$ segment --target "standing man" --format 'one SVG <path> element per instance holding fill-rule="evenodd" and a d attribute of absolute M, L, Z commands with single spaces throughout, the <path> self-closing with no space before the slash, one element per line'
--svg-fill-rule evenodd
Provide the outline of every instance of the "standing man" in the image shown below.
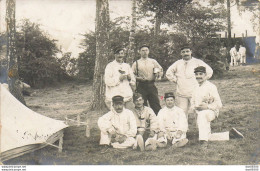
<path fill-rule="evenodd" d="M 123 62 L 124 55 L 124 49 L 122 48 L 117 48 L 119 49 L 115 49 L 114 53 L 115 57 L 115 60 L 111 62 L 106 66 L 105 70 L 105 74 L 104 79 L 105 77 L 106 91 L 105 95 L 106 97 L 105 102 L 108 109 L 112 108 L 111 107 L 112 97 L 116 95 L 120 95 L 120 96 L 124 97 L 125 107 L 128 109 L 133 109 L 134 105 L 132 101 L 133 92 L 132 90 L 134 86 L 135 88 L 135 77 L 131 68 L 129 64 Z"/>
<path fill-rule="evenodd" d="M 238 66 L 238 62 L 240 59 L 239 49 L 239 45 L 237 42 L 233 48 L 232 47 L 230 51 L 231 61 L 230 65 L 233 66 Z"/>
<path fill-rule="evenodd" d="M 241 43 L 239 50 L 240 57 L 240 61 L 241 65 L 245 65 L 246 63 L 246 49 Z"/>
<path fill-rule="evenodd" d="M 132 69 L 133 69 L 135 76 L 136 74 L 137 88 L 137 92 L 139 92 L 143 97 L 145 106 L 148 106 L 147 100 L 148 101 L 151 108 L 152 108 L 156 115 L 158 115 L 157 114 L 161 108 L 160 103 L 158 96 L 158 91 L 154 83 L 156 79 L 157 80 L 160 79 L 163 74 L 163 70 L 159 63 L 154 59 L 152 59 L 148 57 L 149 53 L 149 46 L 147 45 L 142 45 L 139 49 L 141 57 L 140 59 L 133 63 Z"/>
<path fill-rule="evenodd" d="M 190 102 L 192 95 L 192 93 L 194 89 L 198 84 L 195 77 L 194 70 L 196 67 L 200 66 L 204 66 L 206 67 L 207 79 L 211 78 L 213 71 L 210 66 L 206 64 L 206 63 L 199 59 L 192 57 L 192 51 L 190 47 L 191 46 L 186 45 L 181 48 L 181 54 L 182 58 L 171 65 L 166 72 L 166 76 L 168 80 L 177 84 L 176 101 L 176 106 L 179 107 L 184 110 L 187 120 L 188 118 L 188 111 L 190 106 Z"/>

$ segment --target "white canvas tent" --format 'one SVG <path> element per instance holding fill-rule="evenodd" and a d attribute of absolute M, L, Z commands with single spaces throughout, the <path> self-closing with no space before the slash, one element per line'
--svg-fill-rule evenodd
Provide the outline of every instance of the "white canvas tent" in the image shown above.
<path fill-rule="evenodd" d="M 1 83 L 0 85 L 0 162 L 31 152 L 44 147 L 53 143 L 58 140 L 62 141 L 63 133 L 63 129 L 67 127 L 67 125 L 63 123 L 63 121 L 56 120 L 39 114 L 31 110 L 18 101 Z"/>

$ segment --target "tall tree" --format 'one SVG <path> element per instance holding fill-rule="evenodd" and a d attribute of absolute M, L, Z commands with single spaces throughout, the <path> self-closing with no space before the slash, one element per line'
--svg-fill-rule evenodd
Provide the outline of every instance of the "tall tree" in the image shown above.
<path fill-rule="evenodd" d="M 137 20 L 136 13 L 136 0 L 132 0 L 132 6 L 131 23 L 131 27 L 130 32 L 129 41 L 128 56 L 126 62 L 130 64 L 131 65 L 133 63 L 135 54 L 134 46 L 135 44 L 135 40 L 134 36 L 135 38 L 136 24 L 137 26 L 136 21 Z"/>
<path fill-rule="evenodd" d="M 20 87 L 18 81 L 18 76 L 19 78 L 18 71 L 17 57 L 16 50 L 16 33 L 15 18 L 16 4 L 16 0 L 6 0 L 6 22 L 7 30 L 6 28 L 7 36 L 7 50 L 8 70 L 8 75 L 9 79 L 8 80 L 9 90 L 18 100 L 24 104 L 25 104 L 25 101 L 22 95 Z"/>
<path fill-rule="evenodd" d="M 91 109 L 101 109 L 105 107 L 105 92 L 104 73 L 105 67 L 107 63 L 108 59 L 109 51 L 109 5 L 108 0 L 96 0 L 96 26 L 95 30 L 96 34 L 96 57 L 94 73 L 93 88 L 93 93 Z"/>

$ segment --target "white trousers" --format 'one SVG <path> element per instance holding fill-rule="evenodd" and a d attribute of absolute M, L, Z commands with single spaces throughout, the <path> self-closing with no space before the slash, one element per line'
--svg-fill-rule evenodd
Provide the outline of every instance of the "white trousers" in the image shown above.
<path fill-rule="evenodd" d="M 230 65 L 233 66 L 237 66 L 238 64 L 238 60 L 240 59 L 238 55 L 238 57 L 236 56 L 231 56 L 231 61 Z"/>
<path fill-rule="evenodd" d="M 246 56 L 241 56 L 240 61 L 241 65 L 242 63 L 245 64 L 246 62 Z"/>
<path fill-rule="evenodd" d="M 203 110 L 201 111 L 196 111 L 197 115 L 197 123 L 199 131 L 199 140 L 212 141 L 222 141 L 229 140 L 229 132 L 213 133 L 211 133 L 211 127 L 210 125 L 211 121 L 215 119 L 215 115 L 214 111 L 210 110 Z"/>
<path fill-rule="evenodd" d="M 101 135 L 100 141 L 100 145 L 109 145 L 110 143 L 112 144 L 111 145 L 115 148 L 126 148 L 131 147 L 133 146 L 135 142 L 135 138 L 133 137 L 127 137 L 127 138 L 124 142 L 120 144 L 121 143 L 117 142 L 111 143 L 111 136 L 111 134 L 105 133 L 104 134 L 101 130 L 100 136 Z"/>
<path fill-rule="evenodd" d="M 167 141 L 170 140 L 171 140 L 171 143 L 174 144 L 179 141 L 186 138 L 186 133 L 184 133 L 180 136 L 182 137 L 176 137 L 177 131 L 175 132 L 170 132 L 166 134 L 163 135 L 165 136 L 160 138 L 156 141 L 161 142 L 165 142 L 167 145 Z"/>

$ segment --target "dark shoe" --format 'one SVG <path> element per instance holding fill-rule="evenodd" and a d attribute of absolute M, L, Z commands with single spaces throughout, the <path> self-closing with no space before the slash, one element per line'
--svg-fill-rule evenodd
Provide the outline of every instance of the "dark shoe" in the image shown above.
<path fill-rule="evenodd" d="M 229 132 L 229 136 L 231 139 L 238 138 L 243 138 L 245 137 L 241 134 L 243 133 L 241 133 L 237 130 L 234 128 L 232 128 Z"/>
<path fill-rule="evenodd" d="M 102 148 L 100 152 L 102 154 L 108 152 L 108 151 L 110 147 L 109 145 L 102 145 L 101 144 Z"/>
<path fill-rule="evenodd" d="M 184 139 L 182 139 L 174 144 L 172 145 L 175 147 L 181 147 L 185 146 L 188 142 L 188 139 L 186 138 Z"/>
<path fill-rule="evenodd" d="M 137 141 L 137 146 L 141 149 L 139 150 L 144 151 L 145 147 L 144 149 L 144 141 L 142 136 L 141 135 L 137 135 L 136 139 Z"/>

